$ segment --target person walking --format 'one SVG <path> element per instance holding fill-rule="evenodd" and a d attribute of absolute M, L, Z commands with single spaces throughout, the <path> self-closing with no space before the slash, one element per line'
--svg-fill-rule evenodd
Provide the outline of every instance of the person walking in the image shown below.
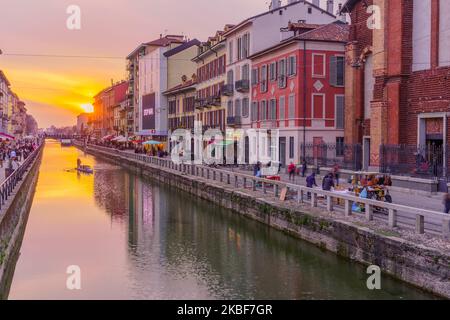
<path fill-rule="evenodd" d="M 444 198 L 444 204 L 445 210 L 444 208 L 444 213 L 449 214 L 450 214 L 450 193 L 447 193 Z"/>
<path fill-rule="evenodd" d="M 336 182 L 336 186 L 339 186 L 339 172 L 340 168 L 338 164 L 336 162 L 333 168 L 333 174 Z"/>
<path fill-rule="evenodd" d="M 294 163 L 292 161 L 288 167 L 289 181 L 295 181 L 295 177 L 296 167 Z"/>
<path fill-rule="evenodd" d="M 307 188 L 311 188 L 311 190 L 314 186 L 317 187 L 316 179 L 315 178 L 316 174 L 313 172 L 311 175 L 306 178 L 306 180 Z M 308 193 L 308 199 L 312 198 L 311 197 L 311 193 L 309 191 Z"/>
<path fill-rule="evenodd" d="M 304 178 L 306 174 L 307 168 L 307 163 L 305 159 L 303 159 L 302 166 L 302 172 L 301 170 L 302 174 L 303 179 Z"/>
<path fill-rule="evenodd" d="M 333 176 L 330 172 L 329 174 L 327 174 L 323 180 L 322 185 L 322 189 L 325 191 L 331 191 L 332 188 L 335 187 L 334 178 L 333 180 Z"/>

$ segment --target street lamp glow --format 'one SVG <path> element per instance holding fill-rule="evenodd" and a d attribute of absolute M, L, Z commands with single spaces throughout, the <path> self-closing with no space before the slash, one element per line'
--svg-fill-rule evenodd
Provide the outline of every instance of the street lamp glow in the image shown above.
<path fill-rule="evenodd" d="M 84 112 L 88 113 L 92 113 L 94 112 L 94 108 L 92 104 L 82 104 L 81 107 L 84 111 Z"/>

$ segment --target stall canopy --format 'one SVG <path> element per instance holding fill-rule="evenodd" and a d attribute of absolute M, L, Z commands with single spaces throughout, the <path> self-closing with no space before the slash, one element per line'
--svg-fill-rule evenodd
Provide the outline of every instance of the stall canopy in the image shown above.
<path fill-rule="evenodd" d="M 110 140 L 114 138 L 114 136 L 112 135 L 109 135 L 105 136 L 101 139 L 104 140 Z"/>
<path fill-rule="evenodd" d="M 124 140 L 125 140 L 126 143 L 126 139 L 127 140 L 124 136 L 120 135 L 121 136 L 118 136 L 112 139 L 111 141 L 115 141 L 120 142 Z"/>
<path fill-rule="evenodd" d="M 162 144 L 162 142 L 151 140 L 150 141 L 146 141 L 141 144 L 145 145 L 157 145 Z"/>
<path fill-rule="evenodd" d="M 15 138 L 15 137 L 5 133 L 1 132 L 0 133 L 0 138 L 5 138 L 14 140 Z"/>

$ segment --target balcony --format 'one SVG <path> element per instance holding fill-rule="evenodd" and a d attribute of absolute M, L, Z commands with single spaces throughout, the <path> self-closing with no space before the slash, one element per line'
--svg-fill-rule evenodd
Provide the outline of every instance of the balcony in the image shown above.
<path fill-rule="evenodd" d="M 242 120 L 241 116 L 231 116 L 227 117 L 227 125 L 234 126 L 240 125 L 242 124 Z"/>
<path fill-rule="evenodd" d="M 239 93 L 244 93 L 249 92 L 250 83 L 249 80 L 240 80 L 235 82 L 235 87 L 236 91 L 241 92 Z"/>
<path fill-rule="evenodd" d="M 232 96 L 234 95 L 234 91 L 233 84 L 226 84 L 221 87 L 221 94 L 225 96 Z"/>
<path fill-rule="evenodd" d="M 219 96 L 214 96 L 207 98 L 207 106 L 205 107 L 220 106 L 221 106 L 221 97 Z"/>
<path fill-rule="evenodd" d="M 201 109 L 205 107 L 207 107 L 208 103 L 207 99 L 196 99 L 195 102 L 195 108 L 197 109 Z"/>

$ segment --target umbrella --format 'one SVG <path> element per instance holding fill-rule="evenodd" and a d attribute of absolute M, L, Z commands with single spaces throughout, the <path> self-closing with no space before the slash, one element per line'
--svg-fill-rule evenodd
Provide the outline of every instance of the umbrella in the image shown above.
<path fill-rule="evenodd" d="M 115 136 L 111 135 L 106 135 L 108 136 L 105 136 L 101 139 L 104 140 L 110 140 Z"/>
<path fill-rule="evenodd" d="M 157 145 L 161 144 L 161 142 L 152 140 L 148 141 L 143 142 L 143 145 Z"/>
<path fill-rule="evenodd" d="M 126 138 L 122 136 L 115 139 L 115 141 L 119 143 L 121 143 L 128 142 L 127 138 Z"/>

